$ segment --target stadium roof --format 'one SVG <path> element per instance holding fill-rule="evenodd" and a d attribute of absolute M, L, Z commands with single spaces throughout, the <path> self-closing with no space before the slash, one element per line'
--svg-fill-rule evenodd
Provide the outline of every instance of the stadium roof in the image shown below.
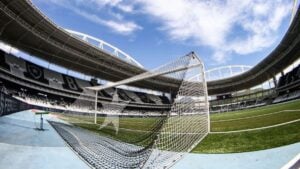
<path fill-rule="evenodd" d="M 73 36 L 52 22 L 45 16 L 28 0 L 20 0 L 16 1 L 6 0 L 0 0 L 0 40 L 28 53 L 48 61 L 67 68 L 73 70 L 111 81 L 119 81 L 147 71 L 133 64 L 127 62 L 90 44 L 83 40 Z M 298 11 L 289 29 L 280 43 L 265 59 L 248 71 L 239 75 L 230 78 L 207 82 L 209 95 L 245 89 L 259 84 L 269 79 L 281 71 L 296 60 L 299 56 L 300 50 L 300 25 L 300 12 Z M 166 77 L 157 77 L 148 80 L 132 83 L 133 86 L 168 92 L 178 87 L 180 81 Z"/>

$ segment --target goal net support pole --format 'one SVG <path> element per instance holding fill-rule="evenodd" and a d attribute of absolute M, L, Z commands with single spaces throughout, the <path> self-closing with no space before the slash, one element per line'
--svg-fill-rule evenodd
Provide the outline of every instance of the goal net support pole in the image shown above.
<path fill-rule="evenodd" d="M 95 91 L 95 109 L 94 120 L 94 124 L 97 124 L 97 108 L 98 110 L 97 106 L 98 104 L 97 103 L 98 99 L 97 101 L 98 95 L 98 91 Z"/>

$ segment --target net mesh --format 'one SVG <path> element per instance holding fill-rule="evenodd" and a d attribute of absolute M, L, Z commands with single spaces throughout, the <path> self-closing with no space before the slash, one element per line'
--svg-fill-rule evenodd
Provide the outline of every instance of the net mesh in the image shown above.
<path fill-rule="evenodd" d="M 133 100 L 120 96 L 120 91 L 116 88 L 106 89 L 98 93 L 100 99 L 97 105 L 97 124 L 93 124 L 95 112 L 95 97 L 88 94 L 86 88 L 83 93 L 71 106 L 76 107 L 85 108 L 83 113 L 72 111 L 66 111 L 61 114 L 62 119 L 73 125 L 63 123 L 50 122 L 66 141 L 66 142 L 95 168 L 151 168 L 155 169 L 162 168 L 169 168 L 176 162 L 182 158 L 184 154 L 191 151 L 209 132 L 209 114 L 206 84 L 203 65 L 201 61 L 195 54 L 191 53 L 156 69 L 131 78 L 126 80 L 125 83 L 140 80 L 150 80 L 146 78 L 160 76 L 164 76 L 181 82 L 177 89 L 174 93 L 176 96 L 172 101 L 170 108 L 164 110 L 159 113 L 148 113 L 150 106 L 152 111 L 158 106 L 154 104 L 143 104 L 148 106 L 148 109 L 137 105 Z M 106 92 L 106 94 L 111 94 L 111 99 L 103 98 L 101 92 Z"/>

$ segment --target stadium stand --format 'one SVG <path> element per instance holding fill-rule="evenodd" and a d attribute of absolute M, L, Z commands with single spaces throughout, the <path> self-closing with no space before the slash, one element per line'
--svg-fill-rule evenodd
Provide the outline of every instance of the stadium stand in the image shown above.
<path fill-rule="evenodd" d="M 264 89 L 260 90 L 245 94 L 244 92 L 242 95 L 237 94 L 233 95 L 229 94 L 222 95 L 218 95 L 215 100 L 211 100 L 210 103 L 210 112 L 213 113 L 225 112 L 239 110 L 257 107 L 263 106 L 272 103 L 276 96 L 276 92 L 274 89 L 262 90 Z"/>
<path fill-rule="evenodd" d="M 129 92 L 125 90 L 124 92 L 130 97 L 134 99 L 135 100 L 137 101 L 135 102 L 142 103 L 142 100 L 133 92 Z"/>
<path fill-rule="evenodd" d="M 296 91 L 292 91 L 294 92 L 279 95 L 273 102 L 273 103 L 277 103 L 287 101 L 296 99 L 300 98 L 300 91 L 298 90 Z"/>
<path fill-rule="evenodd" d="M 46 107 L 50 106 L 54 108 L 62 110 L 70 110 L 80 112 L 90 112 L 93 110 L 93 106 L 87 107 L 82 106 L 79 111 L 79 106 L 72 107 L 71 105 L 77 97 L 82 97 L 91 101 L 95 93 L 89 90 L 82 90 L 86 87 L 95 86 L 100 84 L 90 81 L 82 80 L 71 76 L 62 74 L 42 67 L 0 50 L 0 58 L 2 61 L 0 67 L 1 71 L 2 81 L 4 76 L 12 82 L 23 84 L 21 87 L 33 88 L 39 91 L 44 91 L 49 96 L 53 95 L 55 96 L 59 95 L 61 98 L 52 100 L 50 105 L 42 97 L 38 97 L 27 94 L 27 98 L 23 100 L 32 104 Z M 257 97 L 257 93 L 235 97 L 227 96 L 220 96 L 215 100 L 211 100 L 210 107 L 211 113 L 233 111 L 261 106 L 272 103 L 277 103 L 290 100 L 295 99 L 300 97 L 299 86 L 299 66 L 298 66 L 280 78 L 276 90 L 278 92 L 278 96 L 274 98 L 274 93 L 263 94 L 262 96 Z M 122 89 L 118 89 L 117 94 L 121 100 L 130 102 L 129 107 L 136 106 L 141 106 L 151 110 L 139 111 L 142 114 L 160 114 L 169 108 L 170 102 L 168 98 L 164 96 L 160 96 Z M 110 101 L 116 90 L 114 87 L 106 90 L 99 91 L 99 101 Z M 136 115 L 139 114 L 137 111 L 132 110 L 132 114 Z M 126 110 L 126 114 L 130 115 L 130 111 Z M 65 100 L 65 102 L 60 102 L 61 100 Z M 155 111 L 152 111 L 153 106 Z"/>
<path fill-rule="evenodd" d="M 76 92 L 82 92 L 85 87 L 95 86 L 100 84 L 94 84 L 90 82 L 92 81 L 87 81 L 75 78 L 68 75 L 61 74 L 34 64 L 12 55 L 6 53 L 1 50 L 2 55 L 1 59 L 4 61 L 1 66 L 2 70 L 6 70 L 13 75 L 38 83 L 43 83 L 52 88 L 60 89 Z M 164 104 L 161 99 L 168 99 L 163 96 L 154 96 L 156 95 L 146 96 L 149 94 L 140 93 L 136 93 L 132 91 L 125 91 L 122 89 L 118 89 L 118 92 L 124 100 L 128 100 L 141 103 Z M 107 98 L 111 98 L 115 91 L 114 87 L 103 91 L 101 91 L 100 95 Z M 156 102 L 152 101 L 149 97 L 155 98 Z M 93 92 L 89 94 L 94 94 Z M 8 70 L 12 69 L 12 71 Z"/>
<path fill-rule="evenodd" d="M 1 79 L 6 87 L 13 91 L 12 93 L 17 93 L 16 97 L 24 101 L 33 105 L 52 108 L 66 111 L 67 110 L 78 112 L 90 112 L 94 110 L 94 106 L 86 106 L 74 104 L 75 100 L 85 100 L 90 102 L 94 102 L 94 97 L 95 93 L 94 91 L 83 89 L 87 87 L 99 85 L 97 82 L 84 80 L 50 70 L 29 62 L 0 50 L 1 57 L 0 58 L 3 62 L 1 62 L 0 69 L 1 73 L 0 74 Z M 136 106 L 146 108 L 140 114 L 160 114 L 164 111 L 169 109 L 170 103 L 166 96 L 160 96 L 138 92 L 121 89 L 109 88 L 110 89 L 103 90 L 99 92 L 99 108 L 101 108 L 101 102 L 110 102 L 113 94 L 117 91 L 119 98 L 124 101 L 129 101 L 130 103 L 128 107 Z M 130 110 L 125 111 L 130 115 Z M 133 114 L 139 114 L 135 110 Z M 19 90 L 23 88 L 23 92 Z M 46 99 L 43 95 L 47 95 Z"/>
<path fill-rule="evenodd" d="M 86 87 L 100 85 L 96 82 L 83 80 L 59 73 L 42 67 L 0 50 L 0 60 L 2 60 L 0 67 L 1 71 L 1 80 L 10 79 L 10 82 L 14 82 L 22 84 L 21 87 L 25 87 L 39 91 L 43 91 L 49 96 L 56 98 L 55 96 L 59 95 L 58 99 L 46 100 L 42 97 L 38 97 L 34 95 L 27 93 L 23 101 L 36 105 L 53 108 L 61 110 L 68 110 L 78 112 L 91 112 L 94 108 L 94 106 L 87 107 L 71 105 L 75 100 L 81 97 L 92 102 L 95 94 L 92 90 L 82 90 Z M 298 66 L 280 78 L 276 90 L 279 96 L 275 97 L 273 89 L 269 91 L 264 91 L 262 95 L 258 96 L 261 91 L 256 93 L 246 94 L 242 96 L 233 97 L 228 95 L 217 96 L 217 100 L 210 100 L 210 107 L 211 113 L 233 111 L 262 106 L 272 103 L 277 103 L 290 100 L 295 99 L 300 97 L 299 86 L 299 82 L 300 66 Z M 141 106 L 147 109 L 138 111 L 133 109 L 123 111 L 129 115 L 148 114 L 153 115 L 161 114 L 170 108 L 170 100 L 165 96 L 161 96 L 122 89 L 111 88 L 99 91 L 99 101 L 109 102 L 116 90 L 120 100 L 131 102 L 128 107 Z M 51 104 L 48 103 L 49 100 Z"/>
<path fill-rule="evenodd" d="M 298 87 L 300 80 L 300 65 L 298 65 L 298 66 L 289 72 L 284 75 L 280 77 L 277 88 L 277 90 L 281 91 L 281 90 L 289 88 L 293 88 Z"/>
<path fill-rule="evenodd" d="M 277 103 L 291 100 L 300 98 L 300 65 L 299 65 L 293 69 L 289 72 L 281 76 L 278 82 L 278 85 L 276 89 L 278 93 L 278 95 L 276 99 L 275 99 L 273 103 Z"/>
<path fill-rule="evenodd" d="M 210 107 L 211 113 L 224 112 L 237 110 L 246 109 L 272 104 L 288 101 L 300 98 L 300 64 L 293 69 L 280 77 L 278 81 L 278 85 L 274 88 L 268 90 L 260 91 L 248 94 L 244 94 L 241 96 L 234 96 L 230 94 L 218 95 L 216 99 L 210 102 Z"/>

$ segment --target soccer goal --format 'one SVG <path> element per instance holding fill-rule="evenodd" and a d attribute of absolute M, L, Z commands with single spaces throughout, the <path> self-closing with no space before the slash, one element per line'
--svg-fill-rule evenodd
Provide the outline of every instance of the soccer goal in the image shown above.
<path fill-rule="evenodd" d="M 76 139 L 82 139 L 77 141 L 81 142 L 84 149 L 87 149 L 93 153 L 86 155 L 90 158 L 94 156 L 93 166 L 96 168 L 151 168 L 155 169 L 162 168 L 169 168 L 201 142 L 210 131 L 208 96 L 203 63 L 194 52 L 192 52 L 169 63 L 147 72 L 121 81 L 99 86 L 89 87 L 84 90 L 82 95 L 73 103 L 73 107 L 82 107 L 86 104 L 90 113 L 78 113 L 70 111 L 65 111 L 65 120 L 88 130 L 77 129 L 73 127 L 63 127 L 64 132 L 77 133 Z M 147 94 L 130 92 L 117 88 L 121 85 L 129 85 L 133 83 L 160 79 L 165 77 L 170 81 L 174 81 L 174 85 L 177 90 L 172 92 L 174 96 L 170 98 L 170 103 L 162 106 L 155 102 L 142 104 Z M 95 130 L 101 134 L 93 137 L 93 133 L 88 132 L 89 128 Z M 67 137 L 65 140 L 71 139 L 69 143 L 76 142 L 71 138 Z M 112 95 L 110 99 L 105 98 L 106 94 Z M 150 113 L 147 111 L 158 111 L 161 113 Z M 74 151 L 82 151 L 81 147 Z"/>

